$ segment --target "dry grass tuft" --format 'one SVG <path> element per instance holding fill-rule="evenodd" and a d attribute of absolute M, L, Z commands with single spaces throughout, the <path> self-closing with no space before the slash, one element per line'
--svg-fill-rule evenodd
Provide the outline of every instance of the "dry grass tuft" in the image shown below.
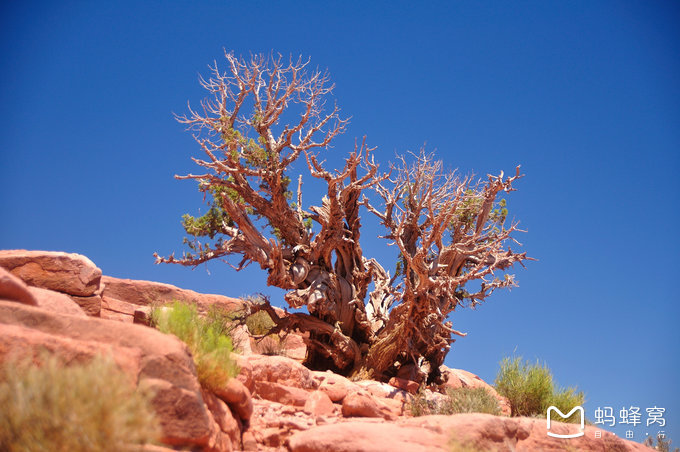
<path fill-rule="evenodd" d="M 64 367 L 55 356 L 42 355 L 40 367 L 28 361 L 10 360 L 0 370 L 0 450 L 12 452 L 27 451 L 72 452 L 111 451 L 130 450 L 133 445 L 141 445 L 155 442 L 159 435 L 159 427 L 149 403 L 151 395 L 142 393 L 135 389 L 127 377 L 120 371 L 109 357 L 95 357 L 89 364 Z"/>

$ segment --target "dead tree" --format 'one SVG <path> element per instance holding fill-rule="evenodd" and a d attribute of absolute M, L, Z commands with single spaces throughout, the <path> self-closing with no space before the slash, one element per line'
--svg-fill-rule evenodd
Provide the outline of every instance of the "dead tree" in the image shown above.
<path fill-rule="evenodd" d="M 250 306 L 252 310 L 266 310 L 276 323 L 275 330 L 309 332 L 307 363 L 312 368 L 331 369 L 346 375 L 364 369 L 380 380 L 398 374 L 419 381 L 437 381 L 439 368 L 457 334 L 448 318 L 456 307 L 481 302 L 496 289 L 516 285 L 512 276 L 502 272 L 527 259 L 526 253 L 515 253 L 508 247 L 517 224 L 506 227 L 504 202 L 498 194 L 513 191 L 512 183 L 521 176 L 490 176 L 484 184 L 443 171 L 442 164 L 423 152 L 401 160 L 386 173 L 381 173 L 365 140 L 349 154 L 342 170 L 327 170 L 316 154 L 346 129 L 347 120 L 340 118 L 338 106 L 326 109 L 327 97 L 333 88 L 326 73 L 308 69 L 308 61 L 259 56 L 245 60 L 226 53 L 228 68 L 223 73 L 215 62 L 211 77 L 200 82 L 211 95 L 196 109 L 177 119 L 188 126 L 207 158 L 194 160 L 205 172 L 175 177 L 196 180 L 205 198 L 210 196 L 211 207 L 203 217 L 183 216 L 183 226 L 192 239 L 184 239 L 190 250 L 180 258 L 156 256 L 157 261 L 192 266 L 234 255 L 240 256 L 237 271 L 254 262 L 268 272 L 267 284 L 287 290 L 285 300 L 291 308 L 306 307 L 308 313 L 292 313 L 280 317 L 268 303 Z M 360 244 L 361 210 L 376 214 L 386 229 L 385 239 L 398 248 L 400 256 L 393 276 L 375 260 L 364 257 Z M 325 182 L 326 190 L 319 206 L 302 207 L 302 175 L 298 176 L 296 194 L 291 188 L 290 167 L 296 161 L 306 164 L 311 176 Z"/>

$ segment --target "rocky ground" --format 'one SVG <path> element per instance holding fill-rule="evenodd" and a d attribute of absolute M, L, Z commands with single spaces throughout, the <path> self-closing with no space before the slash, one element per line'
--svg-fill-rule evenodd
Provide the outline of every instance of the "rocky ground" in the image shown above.
<path fill-rule="evenodd" d="M 149 387 L 155 391 L 153 406 L 161 424 L 163 445 L 148 450 L 263 451 L 452 451 L 459 450 L 496 451 L 641 451 L 650 449 L 607 433 L 596 439 L 594 427 L 586 427 L 585 435 L 572 440 L 547 437 L 545 419 L 510 418 L 508 402 L 477 376 L 464 370 L 443 368 L 450 387 L 484 387 L 498 399 L 503 415 L 474 414 L 411 416 L 407 404 L 419 386 L 408 379 L 394 378 L 388 384 L 374 381 L 352 381 L 331 372 L 312 372 L 301 364 L 305 351 L 303 337 L 290 335 L 281 350 L 282 356 L 265 356 L 252 352 L 259 349 L 243 327 L 235 332 L 235 341 L 241 346 L 238 361 L 241 373 L 226 386 L 213 394 L 200 387 L 190 352 L 181 341 L 147 326 L 150 303 L 167 303 L 178 300 L 194 303 L 202 310 L 215 303 L 232 310 L 239 307 L 240 300 L 223 296 L 202 294 L 161 283 L 104 277 L 94 263 L 82 255 L 57 252 L 6 250 L 0 252 L 0 362 L 15 356 L 36 356 L 45 349 L 69 363 L 82 362 L 101 352 L 112 352 L 116 363 L 138 386 Z M 574 425 L 553 423 L 553 429 L 559 433 L 573 432 Z M 428 393 L 430 398 L 442 397 L 436 393 Z"/>

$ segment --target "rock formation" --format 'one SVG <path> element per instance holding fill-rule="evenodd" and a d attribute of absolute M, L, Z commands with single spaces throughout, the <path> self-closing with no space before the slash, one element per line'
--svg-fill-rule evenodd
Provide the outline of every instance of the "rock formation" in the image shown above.
<path fill-rule="evenodd" d="M 214 305 L 236 310 L 240 300 L 220 295 L 206 295 L 165 284 L 107 277 L 88 259 L 81 255 L 56 252 L 0 250 L 0 363 L 14 357 L 36 357 L 45 351 L 55 354 L 68 364 L 84 362 L 101 353 L 110 353 L 118 367 L 139 387 L 154 389 L 152 405 L 162 428 L 161 445 L 148 447 L 148 451 L 180 450 L 226 451 L 237 450 L 260 451 L 450 451 L 460 447 L 466 450 L 528 451 L 597 450 L 637 451 L 650 450 L 640 444 L 623 440 L 605 432 L 602 438 L 595 438 L 593 427 L 586 427 L 585 436 L 567 441 L 546 436 L 545 419 L 510 418 L 507 402 L 492 387 L 470 372 L 442 367 L 448 387 L 483 387 L 496 397 L 505 416 L 478 414 L 437 415 L 412 417 L 408 406 L 418 388 L 406 372 L 385 383 L 374 381 L 352 381 L 331 372 L 311 371 L 289 356 L 265 356 L 251 353 L 248 340 L 235 357 L 240 368 L 239 375 L 223 387 L 211 392 L 200 386 L 191 354 L 184 343 L 143 324 L 153 303 L 168 303 L 178 300 L 194 303 L 203 311 Z M 304 356 L 304 344 L 298 337 L 284 341 L 284 352 L 301 360 Z M 569 433 L 574 425 L 554 423 L 554 429 Z M 444 396 L 429 392 L 433 398 Z"/>

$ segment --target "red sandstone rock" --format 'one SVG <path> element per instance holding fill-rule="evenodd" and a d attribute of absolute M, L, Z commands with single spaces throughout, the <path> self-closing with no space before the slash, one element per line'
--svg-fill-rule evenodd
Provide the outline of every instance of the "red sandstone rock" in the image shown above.
<path fill-rule="evenodd" d="M 395 419 L 396 417 L 394 413 L 384 404 L 364 391 L 349 393 L 343 400 L 342 407 L 342 414 L 346 417 L 380 417 L 386 419 Z"/>
<path fill-rule="evenodd" d="M 19 278 L 13 275 L 3 268 L 0 267 L 0 299 L 17 302 L 29 305 L 37 306 L 37 301 L 28 289 L 28 286 Z"/>
<path fill-rule="evenodd" d="M 28 287 L 29 290 L 37 301 L 39 307 L 48 311 L 56 313 L 84 317 L 86 316 L 85 312 L 68 296 L 62 293 L 36 287 Z"/>
<path fill-rule="evenodd" d="M 213 294 L 203 294 L 190 290 L 184 289 L 168 284 L 141 280 L 121 279 L 103 275 L 102 282 L 104 289 L 102 295 L 103 299 L 111 299 L 129 304 L 145 306 L 155 303 L 166 304 L 176 301 L 194 303 L 203 311 L 214 305 L 230 310 L 238 309 L 242 303 L 239 299 Z M 134 311 L 129 314 L 134 315 Z"/>
<path fill-rule="evenodd" d="M 236 353 L 232 353 L 231 357 L 237 364 L 239 369 L 239 373 L 236 378 L 244 384 L 244 385 L 252 394 L 255 388 L 253 377 L 253 367 L 249 360 L 242 355 Z"/>
<path fill-rule="evenodd" d="M 468 388 L 472 388 L 483 387 L 487 389 L 493 389 L 492 387 L 476 375 L 468 371 L 461 369 L 455 369 L 442 365 L 440 368 L 441 374 L 448 378 L 445 384 L 446 387 L 457 388 L 465 387 Z"/>
<path fill-rule="evenodd" d="M 323 415 L 329 415 L 334 413 L 335 407 L 328 395 L 324 392 L 319 390 L 311 393 L 304 406 L 303 410 L 307 413 L 318 416 Z"/>
<path fill-rule="evenodd" d="M 241 420 L 248 421 L 253 413 L 253 406 L 251 394 L 247 387 L 242 382 L 237 379 L 231 378 L 225 386 L 215 391 L 215 395 L 232 407 L 238 415 Z"/>
<path fill-rule="evenodd" d="M 134 316 L 135 311 L 139 308 L 139 305 L 134 304 L 116 299 L 105 295 L 102 298 L 102 303 L 101 307 L 104 309 L 131 316 Z M 106 293 L 106 287 L 103 292 Z"/>
<path fill-rule="evenodd" d="M 608 432 L 602 432 L 602 438 L 595 438 L 595 432 L 602 429 L 586 425 L 584 436 L 567 440 L 546 436 L 546 420 L 542 418 L 509 418 L 476 413 L 478 414 L 461 414 L 450 416 L 426 416 L 403 420 L 400 425 L 421 427 L 432 432 L 447 432 L 457 444 L 477 450 L 514 450 L 518 452 L 541 451 L 577 451 L 581 452 L 610 450 L 619 452 L 640 451 L 652 450 L 638 443 L 621 439 Z M 578 432 L 578 425 L 553 422 L 550 429 L 561 434 Z"/>
<path fill-rule="evenodd" d="M 282 345 L 285 356 L 294 359 L 298 361 L 303 361 L 306 357 L 307 347 L 302 336 L 296 333 L 292 333 L 287 335 Z"/>
<path fill-rule="evenodd" d="M 138 324 L 149 326 L 151 325 L 151 307 L 147 306 L 140 306 L 134 311 L 133 318 L 133 323 Z"/>
<path fill-rule="evenodd" d="M 104 308 L 102 308 L 100 312 L 100 316 L 102 319 L 111 320 L 117 321 L 123 323 L 134 323 L 134 316 L 114 311 Z"/>
<path fill-rule="evenodd" d="M 383 452 L 387 451 L 430 452 L 439 452 L 450 451 L 445 446 L 449 436 L 444 433 L 430 432 L 418 427 L 403 426 L 392 423 L 380 422 L 353 421 L 349 422 L 324 425 L 294 434 L 289 440 L 289 447 L 292 452 L 314 452 L 318 451 L 339 452 Z"/>
<path fill-rule="evenodd" d="M 254 452 L 258 449 L 256 440 L 254 435 L 252 431 L 245 431 L 242 435 L 242 439 L 243 451 Z"/>
<path fill-rule="evenodd" d="M 389 380 L 389 384 L 395 387 L 406 391 L 412 394 L 414 394 L 419 390 L 420 386 L 417 382 L 396 377 L 394 377 Z"/>
<path fill-rule="evenodd" d="M 305 389 L 316 389 L 319 384 L 310 371 L 301 364 L 294 360 L 283 356 L 272 356 L 252 355 L 244 358 L 251 364 L 253 379 L 257 382 L 267 382 L 276 383 L 287 386 Z"/>
<path fill-rule="evenodd" d="M 102 298 L 101 311 L 100 316 L 107 319 L 121 321 L 127 323 L 140 323 L 135 321 L 135 313 L 139 310 L 140 306 L 138 305 L 119 300 L 114 298 L 103 295 Z M 151 308 L 148 306 L 141 306 L 143 308 Z"/>
<path fill-rule="evenodd" d="M 261 432 L 262 438 L 262 442 L 267 446 L 275 448 L 279 448 L 283 444 L 282 431 L 278 428 L 266 428 Z"/>
<path fill-rule="evenodd" d="M 100 269 L 86 257 L 79 254 L 59 252 L 16 250 L 0 250 L 0 267 L 4 268 L 31 286 L 39 287 L 77 296 L 92 296 L 99 288 L 102 274 Z"/>
<path fill-rule="evenodd" d="M 234 348 L 239 353 L 245 355 L 249 355 L 253 353 L 250 342 L 250 337 L 246 325 L 236 325 L 230 332 L 230 334 Z"/>
<path fill-rule="evenodd" d="M 394 399 L 403 402 L 409 398 L 409 394 L 405 391 L 389 384 L 371 380 L 364 380 L 362 381 L 357 381 L 355 384 L 364 389 L 374 396 L 385 399 Z"/>
<path fill-rule="evenodd" d="M 12 302 L 0 301 L 0 356 L 3 360 L 12 355 L 29 356 L 41 349 L 55 352 L 69 363 L 90 358 L 96 353 L 110 351 L 123 370 L 141 387 L 151 389 L 155 394 L 151 404 L 158 415 L 162 431 L 162 442 L 169 445 L 218 450 L 231 441 L 219 427 L 204 403 L 192 359 L 185 345 L 174 336 L 166 335 L 147 327 L 103 320 L 85 316 L 60 315 L 38 308 Z"/>
<path fill-rule="evenodd" d="M 102 301 L 101 296 L 95 295 L 85 297 L 70 295 L 69 297 L 89 316 L 100 317 Z"/>
<path fill-rule="evenodd" d="M 289 386 L 274 382 L 262 381 L 255 379 L 255 389 L 254 394 L 268 400 L 287 405 L 291 405 L 301 407 L 305 405 L 310 394 L 307 390 L 302 389 L 298 387 Z"/>
<path fill-rule="evenodd" d="M 391 450 L 443 452 L 460 449 L 477 451 L 558 452 L 578 451 L 582 452 L 612 450 L 619 452 L 640 452 L 653 450 L 638 443 L 624 440 L 605 432 L 602 438 L 595 438 L 596 427 L 587 426 L 583 437 L 566 440 L 547 436 L 545 419 L 500 417 L 484 414 L 460 414 L 451 416 L 427 416 L 407 419 L 396 422 L 370 422 L 366 420 L 338 423 L 320 426 L 294 434 L 289 440 L 289 449 L 294 452 L 328 451 L 333 452 L 374 452 Z M 571 432 L 579 426 L 555 423 L 550 428 L 562 433 Z"/>
<path fill-rule="evenodd" d="M 342 376 L 336 374 L 330 371 L 324 372 L 317 372 L 319 371 L 313 373 L 314 377 L 321 382 L 319 388 L 319 389 L 327 394 L 333 402 L 341 402 L 348 393 L 358 391 L 362 388 L 348 379 Z"/>
<path fill-rule="evenodd" d="M 242 450 L 241 437 L 241 425 L 234 416 L 229 406 L 209 391 L 202 390 L 202 394 L 210 413 L 222 432 L 228 436 L 231 444 L 225 445 L 225 450 Z"/>
<path fill-rule="evenodd" d="M 0 323 L 0 363 L 10 360 L 21 359 L 27 359 L 38 363 L 41 359 L 41 354 L 46 352 L 57 357 L 63 363 L 67 365 L 88 363 L 95 355 L 112 356 L 117 366 L 128 376 L 131 383 L 136 383 L 142 356 L 140 350 L 134 348 L 117 345 L 105 344 L 87 340 L 81 340 L 47 333 L 22 325 L 6 324 Z"/>

